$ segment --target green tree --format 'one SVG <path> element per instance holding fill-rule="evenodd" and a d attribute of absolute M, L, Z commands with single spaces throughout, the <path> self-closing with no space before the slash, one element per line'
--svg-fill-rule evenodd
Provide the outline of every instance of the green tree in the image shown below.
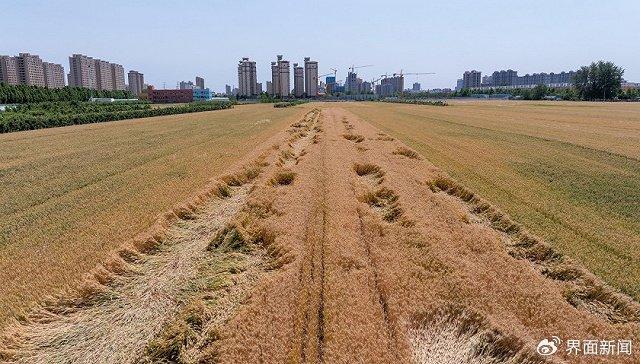
<path fill-rule="evenodd" d="M 620 94 L 621 90 L 622 77 L 625 70 L 611 62 L 597 61 L 588 66 L 584 66 L 579 69 L 574 76 L 572 81 L 574 86 L 577 90 L 581 98 L 585 100 L 604 99 L 612 99 L 616 97 Z"/>
<path fill-rule="evenodd" d="M 535 86 L 531 93 L 530 99 L 535 100 L 540 100 L 542 99 L 549 94 L 550 94 L 550 90 L 547 86 L 543 84 L 538 84 L 540 85 Z"/>

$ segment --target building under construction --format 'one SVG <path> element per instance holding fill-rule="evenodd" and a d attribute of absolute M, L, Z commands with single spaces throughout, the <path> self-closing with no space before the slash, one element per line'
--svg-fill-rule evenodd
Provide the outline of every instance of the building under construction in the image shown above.
<path fill-rule="evenodd" d="M 395 74 L 391 77 L 385 77 L 380 80 L 380 84 L 376 86 L 376 95 L 383 97 L 393 96 L 402 93 L 404 86 L 404 76 Z"/>
<path fill-rule="evenodd" d="M 361 78 L 358 78 L 356 73 L 352 71 L 348 73 L 347 78 L 345 82 L 345 92 L 351 94 L 358 94 L 362 93 L 362 84 L 363 82 Z"/>

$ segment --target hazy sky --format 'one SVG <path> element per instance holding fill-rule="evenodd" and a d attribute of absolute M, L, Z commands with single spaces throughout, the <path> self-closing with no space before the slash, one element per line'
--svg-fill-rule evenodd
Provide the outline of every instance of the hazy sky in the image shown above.
<path fill-rule="evenodd" d="M 626 69 L 625 78 L 640 83 L 640 1 L 479 1 L 251 1 L 164 1 L 27 1 L 0 0 L 2 7 L 0 27 L 0 54 L 34 53 L 51 62 L 61 63 L 68 73 L 68 55 L 79 53 L 123 64 L 127 73 L 131 68 L 143 72 L 146 81 L 160 87 L 174 87 L 178 80 L 193 80 L 197 74 L 203 76 L 207 86 L 219 91 L 227 84 L 237 85 L 237 60 L 246 55 L 257 62 L 259 83 L 270 79 L 270 62 L 280 53 L 289 61 L 302 63 L 306 55 L 318 61 L 320 74 L 329 73 L 331 67 L 339 69 L 338 78 L 343 80 L 350 65 L 374 64 L 361 70 L 360 75 L 365 81 L 392 72 L 436 72 L 429 76 L 407 76 L 406 86 L 418 80 L 423 88 L 452 87 L 466 69 L 477 69 L 486 74 L 495 70 L 511 68 L 524 73 L 569 71 L 599 59 L 610 60 Z"/>

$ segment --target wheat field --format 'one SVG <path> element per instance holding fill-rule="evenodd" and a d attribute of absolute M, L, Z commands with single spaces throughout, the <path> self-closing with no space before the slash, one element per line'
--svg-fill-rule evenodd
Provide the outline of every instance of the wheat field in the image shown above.
<path fill-rule="evenodd" d="M 566 254 L 576 259 L 611 284 L 636 298 L 640 298 L 640 249 L 640 125 L 640 105 L 636 103 L 578 103 L 550 102 L 476 101 L 472 102 L 455 102 L 449 107 L 433 107 L 387 104 L 349 104 L 346 108 L 407 144 L 469 188 L 490 200 Z"/>
<path fill-rule="evenodd" d="M 640 340 L 640 303 L 616 288 L 610 276 L 588 270 L 590 262 L 567 253 L 545 226 L 506 211 L 514 205 L 496 201 L 475 184 L 449 174 L 420 143 L 435 133 L 428 145 L 442 149 L 442 154 L 454 156 L 471 141 L 484 142 L 485 151 L 471 144 L 467 156 L 494 155 L 510 141 L 507 136 L 468 135 L 450 130 L 437 135 L 438 125 L 412 124 L 412 120 L 434 117 L 429 113 L 455 113 L 457 109 L 354 103 L 312 103 L 283 110 L 256 106 L 208 114 L 228 121 L 227 129 L 264 126 L 245 138 L 237 143 L 256 143 L 232 165 L 221 167 L 177 205 L 173 204 L 130 244 L 124 239 L 112 258 L 85 269 L 92 274 L 75 290 L 54 300 L 47 300 L 10 322 L 0 335 L 0 360 L 14 363 L 414 363 L 426 364 L 519 363 L 535 364 L 592 362 L 583 356 L 576 357 L 562 349 L 551 358 L 536 354 L 536 343 L 553 335 L 564 339 Z M 640 352 L 627 355 L 599 356 L 595 363 L 638 363 Z M 193 160 L 211 148 L 217 152 L 229 147 L 209 144 L 188 156 Z M 476 174 L 503 170 L 486 162 L 476 165 Z M 521 139 L 515 145 L 533 155 L 537 148 Z M 83 251 L 81 242 L 76 249 L 54 258 L 61 260 Z M 616 254 L 590 257 L 616 263 Z M 147 196 L 147 205 L 155 205 L 157 196 Z M 220 158 L 220 154 L 202 156 L 209 161 Z M 462 142 L 448 147 L 453 135 Z M 528 160 L 510 151 L 522 164 Z M 510 161 L 505 154 L 494 161 Z M 169 139 L 184 140 L 173 133 Z M 521 109 L 520 103 L 505 105 Z"/>
<path fill-rule="evenodd" d="M 0 281 L 4 282 L 0 288 L 0 326 L 8 316 L 18 314 L 34 302 L 77 283 L 81 276 L 103 260 L 110 251 L 151 225 L 157 215 L 189 197 L 212 177 L 220 173 L 303 113 L 302 108 L 275 109 L 270 105 L 245 105 L 229 110 L 59 128 L 0 135 L 0 200 Z"/>

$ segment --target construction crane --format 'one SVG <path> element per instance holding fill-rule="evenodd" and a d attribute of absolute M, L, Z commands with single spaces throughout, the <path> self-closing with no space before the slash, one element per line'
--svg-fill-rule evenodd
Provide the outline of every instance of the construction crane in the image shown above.
<path fill-rule="evenodd" d="M 401 69 L 399 74 L 394 73 L 393 75 L 395 76 L 398 75 L 401 77 L 402 77 L 405 75 L 431 75 L 436 73 L 430 72 L 423 72 L 407 73 L 403 73 L 403 70 Z"/>
<path fill-rule="evenodd" d="M 329 69 L 333 71 L 332 73 L 328 73 L 318 76 L 318 80 L 319 79 L 323 77 L 329 76 L 333 74 L 334 78 L 334 80 L 337 79 L 337 69 L 331 68 Z"/>
<path fill-rule="evenodd" d="M 369 67 L 374 65 L 368 65 L 356 66 L 352 65 L 349 69 L 350 69 L 352 73 L 353 73 L 355 69 L 360 68 Z"/>
<path fill-rule="evenodd" d="M 407 73 L 403 73 L 403 70 L 401 70 L 399 76 L 402 77 L 405 75 L 417 75 L 415 76 L 424 75 L 432 75 L 436 73 L 432 72 L 419 72 Z M 400 97 L 403 98 L 404 96 L 404 90 L 401 90 Z M 394 75 L 395 77 L 395 74 Z"/>

